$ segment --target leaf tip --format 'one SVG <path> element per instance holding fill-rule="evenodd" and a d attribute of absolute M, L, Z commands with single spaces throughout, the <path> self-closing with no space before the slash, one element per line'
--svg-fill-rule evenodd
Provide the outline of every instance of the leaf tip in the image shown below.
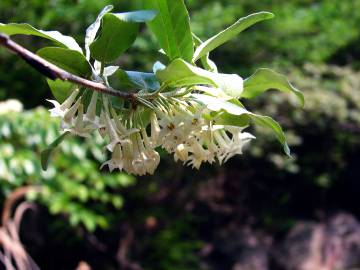
<path fill-rule="evenodd" d="M 42 150 L 40 155 L 41 159 L 41 166 L 44 171 L 46 171 L 48 167 L 50 159 L 51 153 L 53 149 L 49 148 L 48 148 L 44 150 Z"/>
<path fill-rule="evenodd" d="M 284 151 L 287 156 L 291 158 L 292 156 L 291 155 L 291 151 L 287 143 L 285 141 L 284 146 Z"/>
<path fill-rule="evenodd" d="M 270 12 L 265 11 L 261 12 L 266 15 L 266 19 L 271 19 L 275 17 L 275 14 Z"/>

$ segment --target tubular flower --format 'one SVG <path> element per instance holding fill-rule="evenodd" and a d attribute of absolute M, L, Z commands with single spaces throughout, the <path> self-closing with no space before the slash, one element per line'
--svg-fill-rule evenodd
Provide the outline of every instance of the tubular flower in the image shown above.
<path fill-rule="evenodd" d="M 97 93 L 93 93 L 90 101 L 86 107 L 83 103 L 83 95 L 79 95 L 79 91 L 75 90 L 62 105 L 51 101 L 55 107 L 50 110 L 52 115 L 62 117 L 61 124 L 62 130 L 69 131 L 76 136 L 89 137 L 92 132 L 97 130 L 105 141 L 106 150 L 110 152 L 111 158 L 102 164 L 101 168 L 108 167 L 110 171 L 118 170 L 137 175 L 153 174 L 160 163 L 160 156 L 156 149 L 160 147 L 174 156 L 174 160 L 193 167 L 199 169 L 204 162 L 212 163 L 217 160 L 220 164 L 226 161 L 235 155 L 242 154 L 243 147 L 255 137 L 243 131 L 244 127 L 239 127 L 215 124 L 213 120 L 203 117 L 211 112 L 202 104 L 194 101 L 186 102 L 174 99 L 169 102 L 162 100 L 153 102 L 157 109 L 149 111 L 146 124 L 141 116 L 144 110 L 137 109 L 127 110 L 127 113 L 118 114 L 107 97 Z M 103 101 L 98 103 L 99 99 Z"/>

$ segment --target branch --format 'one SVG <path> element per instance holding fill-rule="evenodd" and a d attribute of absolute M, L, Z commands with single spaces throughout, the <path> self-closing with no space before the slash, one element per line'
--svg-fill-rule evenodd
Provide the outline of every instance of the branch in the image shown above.
<path fill-rule="evenodd" d="M 53 80 L 59 79 L 63 81 L 68 81 L 102 93 L 134 101 L 136 99 L 134 93 L 126 93 L 118 91 L 112 88 L 96 82 L 82 78 L 66 71 L 51 63 L 21 46 L 9 38 L 9 36 L 0 33 L 0 45 L 8 49 L 13 52 L 19 56 L 30 65 L 38 71 L 50 79 Z"/>

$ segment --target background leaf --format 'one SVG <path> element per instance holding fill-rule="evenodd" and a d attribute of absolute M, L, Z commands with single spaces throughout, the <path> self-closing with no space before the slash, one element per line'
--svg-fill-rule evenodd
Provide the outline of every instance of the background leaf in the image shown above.
<path fill-rule="evenodd" d="M 285 76 L 270 69 L 266 68 L 259 69 L 251 76 L 244 81 L 244 90 L 241 97 L 248 98 L 253 98 L 266 91 L 270 89 L 276 89 L 285 92 L 291 92 L 295 94 L 298 98 L 303 107 L 305 102 L 303 94 L 297 89 L 293 86 L 291 84 Z"/>
<path fill-rule="evenodd" d="M 192 35 L 190 29 L 189 15 L 183 0 L 143 0 L 144 8 L 157 10 L 158 14 L 154 20 L 148 23 L 148 26 L 155 35 L 161 47 L 169 58 L 171 61 L 177 58 L 181 58 L 188 62 L 191 62 L 194 52 Z"/>
<path fill-rule="evenodd" d="M 71 132 L 65 132 L 61 135 L 52 143 L 46 149 L 41 152 L 41 162 L 42 168 L 43 170 L 47 170 L 48 165 L 50 161 L 51 155 L 52 153 L 55 149 L 70 133 Z"/>
<path fill-rule="evenodd" d="M 57 31 L 47 31 L 39 30 L 28 24 L 24 23 L 19 24 L 17 23 L 4 24 L 0 23 L 0 32 L 4 33 L 10 36 L 19 34 L 26 35 L 30 35 L 37 36 L 51 40 L 62 46 L 66 47 L 70 49 L 75 50 L 82 53 L 82 50 L 76 41 L 72 37 L 64 35 Z"/>
<path fill-rule="evenodd" d="M 260 21 L 272 18 L 275 16 L 271 13 L 267 12 L 258 12 L 260 13 L 255 13 L 240 19 L 235 23 L 226 29 L 202 43 L 196 50 L 194 54 L 193 61 L 196 61 L 210 52 L 221 45 L 225 43 L 247 28 Z"/>

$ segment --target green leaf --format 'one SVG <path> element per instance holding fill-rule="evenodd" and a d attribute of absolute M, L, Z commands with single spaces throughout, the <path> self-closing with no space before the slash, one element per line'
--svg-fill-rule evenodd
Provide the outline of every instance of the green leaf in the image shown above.
<path fill-rule="evenodd" d="M 276 89 L 285 92 L 293 92 L 298 98 L 302 106 L 304 106 L 305 101 L 302 93 L 297 89 L 293 86 L 291 84 L 285 76 L 274 71 L 270 69 L 264 68 L 259 69 L 251 76 L 244 81 L 244 90 L 241 97 L 248 98 L 253 98 L 266 91 L 270 89 Z"/>
<path fill-rule="evenodd" d="M 41 165 L 43 170 L 47 170 L 49 162 L 50 162 L 51 156 L 56 147 L 66 138 L 66 136 L 70 134 L 70 132 L 65 132 L 60 136 L 44 150 L 41 153 Z"/>
<path fill-rule="evenodd" d="M 91 43 L 95 40 L 96 35 L 99 29 L 101 24 L 101 20 L 104 15 L 109 12 L 113 9 L 113 5 L 109 5 L 104 7 L 97 17 L 94 23 L 89 26 L 86 31 L 85 41 L 85 45 L 86 59 L 89 60 L 90 60 L 90 47 Z"/>
<path fill-rule="evenodd" d="M 181 58 L 188 62 L 191 62 L 194 52 L 192 35 L 190 29 L 190 22 L 189 15 L 183 0 L 143 0 L 144 8 L 157 10 L 158 14 L 155 19 L 147 24 L 156 37 L 161 47 L 165 52 L 169 59 L 173 60 L 177 58 Z"/>
<path fill-rule="evenodd" d="M 192 96 L 195 100 L 199 101 L 205 105 L 206 105 L 209 110 L 217 112 L 221 112 L 222 110 L 232 115 L 239 116 L 243 117 L 246 116 L 250 117 L 256 124 L 272 129 L 278 141 L 282 144 L 284 148 L 284 152 L 290 157 L 290 150 L 286 142 L 285 135 L 280 125 L 274 120 L 271 117 L 255 114 L 249 111 L 244 108 L 233 103 L 210 96 L 199 94 L 192 94 Z M 245 121 L 246 117 L 242 119 Z M 231 121 L 231 119 L 228 120 Z"/>
<path fill-rule="evenodd" d="M 127 22 L 139 23 L 152 21 L 156 16 L 157 15 L 157 11 L 155 10 L 141 10 L 137 11 L 121 13 L 114 13 L 114 15 L 118 17 L 121 20 Z"/>
<path fill-rule="evenodd" d="M 107 13 L 103 16 L 102 23 L 102 29 L 101 34 L 90 46 L 91 56 L 95 59 L 103 63 L 111 62 L 115 60 L 132 45 L 136 38 L 138 32 L 139 26 L 137 23 L 123 21 L 119 17 L 114 14 Z"/>
<path fill-rule="evenodd" d="M 132 88 L 140 90 L 152 91 L 156 91 L 160 86 L 160 85 L 154 73 L 149 73 L 133 71 L 127 71 L 118 69 L 115 73 L 110 80 L 121 89 L 126 88 Z"/>
<path fill-rule="evenodd" d="M 214 111 L 219 111 L 224 110 L 229 113 L 233 115 L 238 115 L 249 114 L 247 115 L 253 114 L 247 110 L 246 109 L 231 102 L 217 98 L 212 96 L 200 94 L 192 94 L 191 96 L 205 105 L 206 105 L 209 110 Z"/>
<path fill-rule="evenodd" d="M 206 70 L 217 73 L 218 71 L 216 64 L 209 58 L 209 53 L 208 53 L 200 58 L 202 65 Z M 199 37 L 198 37 L 193 33 L 192 33 L 195 45 L 196 45 L 196 47 L 200 46 L 203 43 Z"/>
<path fill-rule="evenodd" d="M 115 60 L 131 46 L 135 40 L 140 26 L 136 23 L 131 23 L 123 21 L 113 14 L 109 13 L 105 14 L 102 20 L 102 25 L 101 34 L 90 46 L 91 56 L 95 59 L 103 63 L 111 62 Z"/>
<path fill-rule="evenodd" d="M 57 101 L 61 103 L 66 100 L 66 99 L 70 94 L 73 90 L 77 88 L 77 85 L 75 85 L 72 83 L 58 79 L 54 80 L 48 79 L 46 80 L 53 95 Z"/>
<path fill-rule="evenodd" d="M 111 62 L 115 60 L 131 46 L 135 40 L 138 32 L 139 27 L 138 23 L 149 21 L 153 19 L 156 15 L 156 11 L 150 10 L 144 10 L 132 12 L 120 13 L 107 13 L 110 8 L 104 10 L 99 16 L 102 21 L 101 34 L 93 43 L 91 39 L 87 40 L 91 41 L 90 50 L 91 56 L 95 59 L 103 63 Z M 94 27 L 93 32 L 88 32 L 91 38 L 94 36 L 94 32 L 98 26 L 97 23 Z"/>
<path fill-rule="evenodd" d="M 160 85 L 154 73 L 148 73 L 133 71 L 126 71 L 127 74 L 130 79 L 131 82 L 139 89 L 155 91 L 160 88 Z"/>
<path fill-rule="evenodd" d="M 283 145 L 284 151 L 288 156 L 291 156 L 290 149 L 286 141 L 286 138 L 284 133 L 280 125 L 273 119 L 271 117 L 254 114 L 252 114 L 251 117 L 253 119 L 256 124 L 272 129 L 278 141 Z"/>
<path fill-rule="evenodd" d="M 273 18 L 275 16 L 271 13 L 267 12 L 258 12 L 260 13 L 255 13 L 240 19 L 235 23 L 226 29 L 207 40 L 198 47 L 195 52 L 193 58 L 194 62 L 207 54 L 216 48 L 225 43 L 247 28 L 260 21 Z"/>
<path fill-rule="evenodd" d="M 243 80 L 239 75 L 235 74 L 230 74 L 214 73 L 213 76 L 219 88 L 226 94 L 232 97 L 240 97 L 240 96 L 243 91 Z"/>
<path fill-rule="evenodd" d="M 152 69 L 154 74 L 156 74 L 157 71 L 162 70 L 166 68 L 166 66 L 159 61 L 155 62 Z"/>
<path fill-rule="evenodd" d="M 176 59 L 170 63 L 165 69 L 159 70 L 156 73 L 157 78 L 163 83 L 164 83 L 171 87 L 178 87 L 189 86 L 199 84 L 211 85 L 216 87 L 217 85 L 213 78 L 214 73 L 205 70 L 192 65 L 188 63 L 181 59 Z"/>
<path fill-rule="evenodd" d="M 77 51 L 72 50 L 64 48 L 54 47 L 45 47 L 36 52 L 37 54 L 46 60 L 69 72 L 82 77 L 87 77 L 91 75 L 91 67 L 84 55 Z M 54 80 L 47 79 L 48 84 L 55 98 L 60 102 L 64 101 L 66 98 L 76 86 L 69 82 L 58 80 L 52 81 Z"/>
<path fill-rule="evenodd" d="M 10 36 L 19 34 L 26 35 L 31 35 L 40 37 L 48 39 L 53 41 L 60 45 L 65 47 L 82 53 L 82 50 L 76 41 L 72 37 L 63 35 L 57 31 L 47 31 L 39 30 L 28 24 L 20 24 L 16 23 L 4 24 L 0 23 L 0 32 L 6 34 Z"/>
<path fill-rule="evenodd" d="M 250 121 L 250 117 L 249 116 L 245 114 L 241 115 L 234 115 L 229 113 L 225 111 L 220 111 L 220 112 L 216 114 L 213 118 L 213 119 L 215 122 L 215 124 L 223 125 L 227 125 L 234 126 L 244 127 L 248 126 Z"/>
<path fill-rule="evenodd" d="M 196 85 L 210 85 L 221 89 L 223 93 L 229 96 L 234 97 L 239 97 L 243 90 L 243 79 L 239 76 L 235 74 L 230 74 L 214 73 L 200 68 L 190 64 L 181 59 L 174 59 L 165 69 L 161 69 L 156 72 L 156 75 L 161 82 L 171 87 L 180 87 Z M 213 88 L 214 94 L 216 94 Z"/>
<path fill-rule="evenodd" d="M 46 60 L 63 69 L 78 76 L 87 77 L 91 75 L 91 67 L 89 63 L 86 59 L 85 56 L 77 51 L 64 48 L 54 47 L 46 47 L 37 51 L 37 54 Z"/>

